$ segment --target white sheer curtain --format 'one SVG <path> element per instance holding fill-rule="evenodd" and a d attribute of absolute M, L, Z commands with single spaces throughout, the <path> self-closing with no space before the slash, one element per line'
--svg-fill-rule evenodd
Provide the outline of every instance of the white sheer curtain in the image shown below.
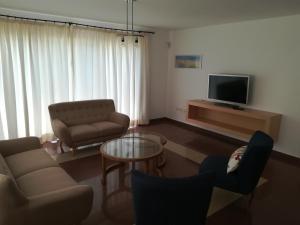
<path fill-rule="evenodd" d="M 135 38 L 129 37 L 125 38 L 125 42 L 121 43 L 121 37 L 113 33 L 101 32 L 95 30 L 80 28 L 74 28 L 72 31 L 72 38 L 74 84 L 73 86 L 75 90 L 73 98 L 77 100 L 104 98 L 114 99 L 116 107 L 119 111 L 129 115 L 133 124 L 143 124 L 148 123 L 147 106 L 148 89 L 146 84 L 148 84 L 147 77 L 147 57 L 148 53 L 147 46 L 147 38 L 139 38 L 139 43 L 135 44 Z"/>
<path fill-rule="evenodd" d="M 118 111 L 128 114 L 134 124 L 144 124 L 148 122 L 148 72 L 148 47 L 147 38 L 139 38 L 139 43 L 135 44 L 133 39 L 127 38 L 123 46 L 118 35 L 119 34 L 82 28 L 65 26 L 11 21 L 0 21 L 0 138 L 12 138 L 31 135 L 39 136 L 52 132 L 48 112 L 48 105 L 56 102 L 103 98 L 113 98 Z"/>
<path fill-rule="evenodd" d="M 6 22 L 0 20 L 0 104 L 0 114 L 1 122 L 0 126 L 3 131 L 1 138 L 12 138 L 31 135 L 41 135 L 50 131 L 50 124 L 47 106 L 52 103 L 58 101 L 65 101 L 69 100 L 68 85 L 70 75 L 69 52 L 69 31 L 67 27 L 59 26 L 34 24 L 28 23 L 25 24 L 12 21 Z"/>

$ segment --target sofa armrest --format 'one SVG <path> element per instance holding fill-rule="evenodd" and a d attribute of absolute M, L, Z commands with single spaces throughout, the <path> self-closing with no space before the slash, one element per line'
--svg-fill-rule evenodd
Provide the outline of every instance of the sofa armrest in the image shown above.
<path fill-rule="evenodd" d="M 40 139 L 37 137 L 23 137 L 25 138 L 21 138 L 6 140 L 0 141 L 0 154 L 1 154 L 5 157 L 15 154 L 23 152 L 30 150 L 42 148 L 41 147 Z"/>
<path fill-rule="evenodd" d="M 127 115 L 116 112 L 112 112 L 114 113 L 111 113 L 110 117 L 110 121 L 120 124 L 124 129 L 124 133 L 127 132 L 129 126 L 130 120 L 130 119 Z"/>
<path fill-rule="evenodd" d="M 58 119 L 55 119 L 51 121 L 52 125 L 53 131 L 56 137 L 60 139 L 63 142 L 70 147 L 72 146 L 72 141 L 70 133 L 68 128 L 62 121 Z"/>
<path fill-rule="evenodd" d="M 1 174 L 0 175 L 0 224 L 18 224 L 23 225 L 24 216 L 26 211 L 26 207 L 28 202 L 28 200 L 22 193 L 16 185 L 14 181 L 8 176 Z"/>
<path fill-rule="evenodd" d="M 0 200 L 1 198 L 0 205 L 0 211 L 4 210 L 2 207 L 6 205 L 5 210 L 6 208 L 6 210 L 10 208 L 19 207 L 27 203 L 29 201 L 28 200 L 22 193 L 19 189 L 16 184 L 10 177 L 6 175 L 0 174 Z"/>
<path fill-rule="evenodd" d="M 47 221 L 47 224 L 79 224 L 79 222 L 87 217 L 91 209 L 93 201 L 93 191 L 91 187 L 86 185 L 78 185 L 74 186 L 55 191 L 49 192 L 44 194 L 28 197 L 29 203 L 29 210 L 33 216 L 32 220 L 39 221 Z M 63 222 L 60 220 L 66 220 Z"/>

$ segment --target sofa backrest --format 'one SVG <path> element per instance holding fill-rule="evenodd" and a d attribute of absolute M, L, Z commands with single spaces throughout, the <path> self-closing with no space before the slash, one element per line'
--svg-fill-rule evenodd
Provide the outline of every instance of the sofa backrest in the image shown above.
<path fill-rule="evenodd" d="M 242 193 L 247 194 L 251 192 L 256 186 L 270 156 L 273 148 L 273 142 L 272 138 L 268 135 L 260 131 L 256 131 L 249 142 L 245 153 L 241 160 L 237 172 L 239 178 L 240 190 Z"/>
<path fill-rule="evenodd" d="M 90 100 L 82 101 L 66 102 L 53 104 L 48 107 L 50 115 L 51 120 L 58 119 L 65 123 L 67 126 L 71 126 L 108 120 L 112 112 L 115 112 L 115 108 L 113 100 L 107 99 L 101 100 Z"/>
<path fill-rule="evenodd" d="M 131 178 L 134 208 L 135 210 L 135 216 L 136 224 L 151 224 L 155 225 L 168 224 L 176 225 L 178 224 L 185 225 L 205 224 L 212 193 L 215 176 L 213 172 L 205 172 L 193 177 L 179 178 L 165 178 L 150 176 L 137 171 L 133 171 Z"/>

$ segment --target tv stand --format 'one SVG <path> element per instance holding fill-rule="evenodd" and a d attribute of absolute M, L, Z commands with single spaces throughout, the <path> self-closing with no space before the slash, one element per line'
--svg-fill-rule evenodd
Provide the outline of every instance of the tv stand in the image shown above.
<path fill-rule="evenodd" d="M 221 106 L 231 108 L 235 110 L 243 110 L 246 109 L 238 105 L 236 105 L 224 103 L 215 102 L 214 104 L 218 106 Z"/>
<path fill-rule="evenodd" d="M 248 140 L 256 130 L 260 130 L 268 134 L 276 141 L 278 138 L 280 128 L 281 116 L 280 114 L 246 108 L 242 110 L 238 110 L 227 107 L 221 106 L 212 102 L 207 101 L 203 100 L 192 100 L 188 102 L 187 121 L 190 123 L 200 127 L 215 131 L 223 134 L 235 137 L 240 139 L 244 139 Z"/>

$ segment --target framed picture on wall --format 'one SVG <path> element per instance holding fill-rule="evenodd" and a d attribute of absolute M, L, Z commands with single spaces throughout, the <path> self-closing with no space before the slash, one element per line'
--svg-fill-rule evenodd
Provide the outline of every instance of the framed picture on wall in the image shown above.
<path fill-rule="evenodd" d="M 202 60 L 203 56 L 199 55 L 176 55 L 175 58 L 175 67 L 178 68 L 192 68 L 196 69 L 198 68 L 202 69 Z"/>

